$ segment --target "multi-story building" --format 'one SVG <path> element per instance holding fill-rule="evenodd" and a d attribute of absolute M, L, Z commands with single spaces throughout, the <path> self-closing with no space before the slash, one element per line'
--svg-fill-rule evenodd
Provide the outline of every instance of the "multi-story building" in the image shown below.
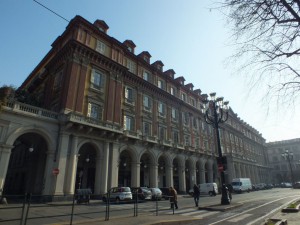
<path fill-rule="evenodd" d="M 120 185 L 162 187 L 174 186 L 180 192 L 186 192 L 194 183 L 219 182 L 219 174 L 216 162 L 217 150 L 215 133 L 212 127 L 206 123 L 201 108 L 202 103 L 206 96 L 190 82 L 186 84 L 183 76 L 176 77 L 173 69 L 164 70 L 164 64 L 159 60 L 151 63 L 151 55 L 147 50 L 135 55 L 135 43 L 129 39 L 122 43 L 107 34 L 108 26 L 104 21 L 96 20 L 93 24 L 77 15 L 69 24 L 63 34 L 53 42 L 52 48 L 27 78 L 20 87 L 18 101 L 9 101 L 3 105 L 0 117 L 0 188 L 4 188 L 4 193 L 72 194 L 76 188 L 91 188 L 95 194 L 101 194 L 111 187 Z M 220 131 L 223 154 L 227 156 L 228 166 L 226 172 L 227 182 L 236 177 L 250 177 L 255 183 L 267 178 L 265 143 L 263 136 L 242 120 L 230 108 L 227 122 L 221 125 Z"/>
<path fill-rule="evenodd" d="M 277 184 L 284 182 L 288 182 L 292 183 L 295 182 L 300 181 L 300 139 L 298 138 L 296 139 L 286 140 L 267 143 L 267 151 L 269 159 L 270 166 L 272 169 L 272 183 Z"/>

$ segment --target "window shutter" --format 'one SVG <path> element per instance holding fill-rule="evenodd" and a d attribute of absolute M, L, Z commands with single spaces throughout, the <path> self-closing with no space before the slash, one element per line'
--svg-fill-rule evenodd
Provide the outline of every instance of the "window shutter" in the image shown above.
<path fill-rule="evenodd" d="M 126 115 L 124 115 L 124 120 L 123 124 L 124 130 L 127 130 L 126 123 Z"/>
<path fill-rule="evenodd" d="M 88 107 L 87 116 L 90 117 L 91 117 L 91 112 L 92 104 L 90 103 L 88 103 Z"/>
<path fill-rule="evenodd" d="M 92 69 L 91 74 L 91 76 L 90 80 L 93 85 L 94 81 L 94 77 L 95 73 L 94 75 L 95 71 L 96 70 Z"/>

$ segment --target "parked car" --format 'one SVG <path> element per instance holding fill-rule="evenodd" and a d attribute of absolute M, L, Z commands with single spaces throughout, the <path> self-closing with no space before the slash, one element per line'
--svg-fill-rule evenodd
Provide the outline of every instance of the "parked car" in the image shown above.
<path fill-rule="evenodd" d="M 150 189 L 146 187 L 131 187 L 131 189 L 134 201 L 135 200 L 137 196 L 138 200 L 151 200 L 152 198 L 152 194 Z"/>
<path fill-rule="evenodd" d="M 161 200 L 162 198 L 162 191 L 158 188 L 149 188 L 152 194 L 152 200 Z"/>
<path fill-rule="evenodd" d="M 105 202 L 107 202 L 107 198 L 109 197 L 109 200 L 118 203 L 121 201 L 131 201 L 132 199 L 132 193 L 130 187 L 112 187 L 107 193 L 103 195 L 102 200 Z"/>
<path fill-rule="evenodd" d="M 295 181 L 293 188 L 298 189 L 300 189 L 300 181 L 296 182 Z"/>
<path fill-rule="evenodd" d="M 282 182 L 280 185 L 281 188 L 292 188 L 292 184 L 287 182 Z"/>
<path fill-rule="evenodd" d="M 165 198 L 163 199 L 168 200 L 170 195 L 169 187 L 161 187 L 160 189 L 162 192 L 162 198 Z"/>
<path fill-rule="evenodd" d="M 261 190 L 265 190 L 266 188 L 266 184 L 264 183 L 258 183 L 260 184 L 256 184 L 256 189 Z"/>

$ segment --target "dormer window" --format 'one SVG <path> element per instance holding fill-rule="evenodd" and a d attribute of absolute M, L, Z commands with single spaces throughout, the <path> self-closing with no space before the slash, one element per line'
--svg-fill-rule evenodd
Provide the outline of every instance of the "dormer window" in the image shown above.
<path fill-rule="evenodd" d="M 144 58 L 144 62 L 145 60 L 148 64 L 149 62 L 149 58 L 146 56 L 144 56 L 143 60 Z"/>
<path fill-rule="evenodd" d="M 161 71 L 162 71 L 162 67 L 163 66 L 159 65 L 156 67 Z"/>
<path fill-rule="evenodd" d="M 129 52 L 133 53 L 133 51 L 132 47 L 127 46 L 129 47 L 127 48 Z"/>

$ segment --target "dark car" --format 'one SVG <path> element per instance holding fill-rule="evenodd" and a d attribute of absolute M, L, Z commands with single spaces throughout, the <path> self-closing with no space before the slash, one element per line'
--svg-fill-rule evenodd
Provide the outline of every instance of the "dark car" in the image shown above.
<path fill-rule="evenodd" d="M 152 199 L 152 195 L 151 190 L 148 189 L 150 188 L 144 187 L 131 187 L 132 195 L 133 196 L 133 200 L 137 199 L 140 200 L 150 200 Z"/>
<path fill-rule="evenodd" d="M 162 191 L 162 198 L 165 198 L 163 199 L 168 200 L 170 195 L 170 192 L 169 187 L 163 187 L 159 189 Z"/>

